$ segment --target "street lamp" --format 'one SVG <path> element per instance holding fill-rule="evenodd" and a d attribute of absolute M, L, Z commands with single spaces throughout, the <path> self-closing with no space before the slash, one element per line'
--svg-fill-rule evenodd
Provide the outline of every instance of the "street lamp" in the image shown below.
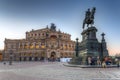
<path fill-rule="evenodd" d="M 102 36 L 101 47 L 101 53 L 100 57 L 101 55 L 101 60 L 103 60 L 104 59 L 103 50 L 104 47 L 103 44 L 105 41 L 104 36 L 106 35 L 103 33 L 100 35 Z"/>
<path fill-rule="evenodd" d="M 79 51 L 79 47 L 78 38 L 76 38 L 76 50 L 75 48 L 76 53 L 76 57 L 78 57 Z"/>
<path fill-rule="evenodd" d="M 10 53 L 9 64 L 10 65 L 12 65 L 12 61 L 13 51 L 11 49 Z"/>

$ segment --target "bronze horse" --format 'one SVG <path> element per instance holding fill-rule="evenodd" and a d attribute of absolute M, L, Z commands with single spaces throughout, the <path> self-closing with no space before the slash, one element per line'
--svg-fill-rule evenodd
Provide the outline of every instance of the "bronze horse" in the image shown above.
<path fill-rule="evenodd" d="M 94 16 L 96 8 L 94 6 L 93 9 L 92 8 L 91 12 L 89 8 L 87 12 L 86 10 L 85 20 L 84 18 L 83 25 L 83 30 L 85 26 L 86 23 L 88 28 L 90 23 L 92 27 L 93 23 L 94 25 Z"/>

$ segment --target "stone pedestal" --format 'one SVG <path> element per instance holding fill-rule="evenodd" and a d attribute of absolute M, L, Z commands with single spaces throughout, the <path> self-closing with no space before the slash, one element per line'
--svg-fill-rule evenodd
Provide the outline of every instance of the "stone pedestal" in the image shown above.
<path fill-rule="evenodd" d="M 86 28 L 88 29 L 83 30 L 82 34 L 81 32 L 82 38 L 82 40 L 79 44 L 79 50 L 78 57 L 74 57 L 71 61 L 71 63 L 79 64 L 77 63 L 82 64 L 88 64 L 88 57 L 92 59 L 95 58 L 93 59 L 97 59 L 97 57 L 101 57 L 99 58 L 103 59 L 103 57 L 108 56 L 108 51 L 106 45 L 105 39 L 101 39 L 103 40 L 100 42 L 98 42 L 98 40 L 96 36 L 97 29 L 95 28 L 97 27 L 92 26 L 90 27 Z"/>

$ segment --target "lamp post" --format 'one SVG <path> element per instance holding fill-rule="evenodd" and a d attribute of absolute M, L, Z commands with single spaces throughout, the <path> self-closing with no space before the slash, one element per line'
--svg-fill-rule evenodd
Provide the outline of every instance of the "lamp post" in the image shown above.
<path fill-rule="evenodd" d="M 9 64 L 10 65 L 12 65 L 12 63 L 13 51 L 11 49 L 10 53 Z"/>
<path fill-rule="evenodd" d="M 100 35 L 102 36 L 101 47 L 101 53 L 100 57 L 101 55 L 101 60 L 105 59 L 104 58 L 103 49 L 104 51 L 103 47 L 104 48 L 103 44 L 105 41 L 104 36 L 106 35 L 103 33 Z"/>
<path fill-rule="evenodd" d="M 76 50 L 75 48 L 76 53 L 76 57 L 78 57 L 79 47 L 78 38 L 76 38 Z"/>

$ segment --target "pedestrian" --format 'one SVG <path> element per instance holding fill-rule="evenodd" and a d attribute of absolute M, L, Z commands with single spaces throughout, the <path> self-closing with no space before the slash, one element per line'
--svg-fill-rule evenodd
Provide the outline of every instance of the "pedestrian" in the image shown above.
<path fill-rule="evenodd" d="M 6 65 L 6 62 L 2 63 L 5 65 Z"/>
<path fill-rule="evenodd" d="M 104 60 L 102 63 L 102 67 L 105 68 L 106 68 L 106 64 Z"/>
<path fill-rule="evenodd" d="M 118 58 L 115 58 L 115 64 L 117 64 L 118 60 Z"/>
<path fill-rule="evenodd" d="M 119 69 L 120 65 L 120 60 L 118 60 L 117 62 L 117 66 Z"/>
<path fill-rule="evenodd" d="M 91 60 L 91 65 L 95 65 L 95 58 L 93 56 Z"/>
<path fill-rule="evenodd" d="M 88 57 L 88 65 L 91 65 L 91 57 Z"/>
<path fill-rule="evenodd" d="M 101 65 L 101 62 L 99 57 L 97 57 L 97 65 Z"/>

